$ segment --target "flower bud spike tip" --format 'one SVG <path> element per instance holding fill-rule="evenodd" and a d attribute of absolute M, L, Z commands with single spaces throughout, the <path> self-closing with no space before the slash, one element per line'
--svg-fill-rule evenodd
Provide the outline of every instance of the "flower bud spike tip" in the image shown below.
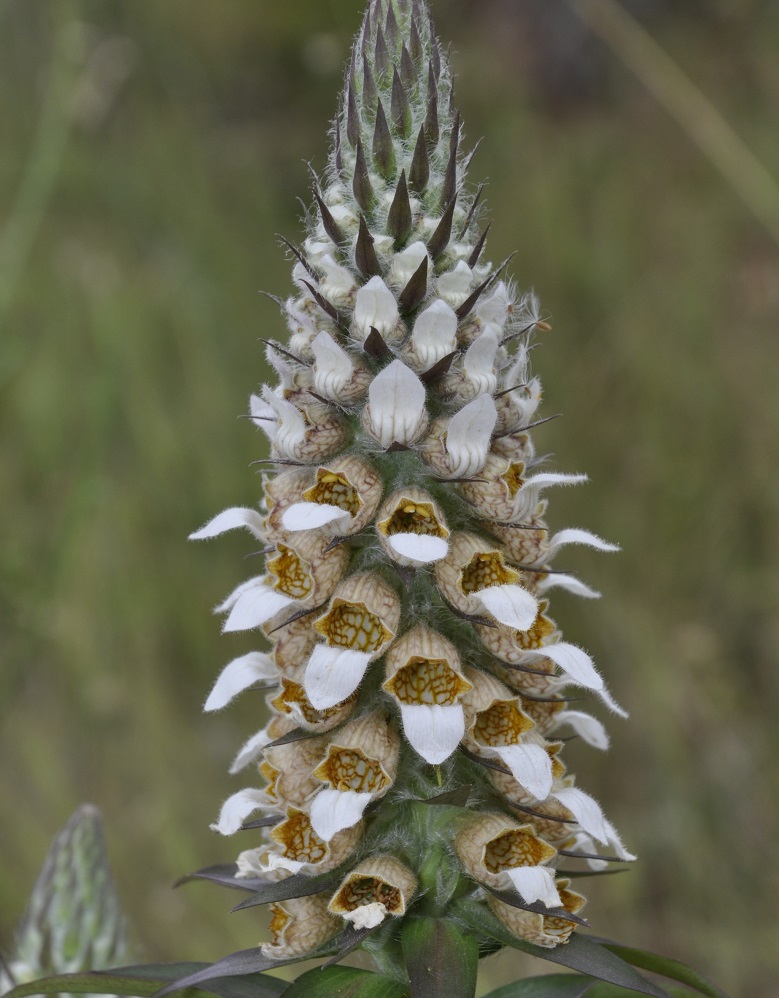
<path fill-rule="evenodd" d="M 542 389 L 528 362 L 540 312 L 534 295 L 521 296 L 490 260 L 480 191 L 466 179 L 468 156 L 448 62 L 434 34 L 425 0 L 371 0 L 357 41 L 332 135 L 337 139 L 324 177 L 314 178 L 314 200 L 294 272 L 292 297 L 281 305 L 292 337 L 272 350 L 281 381 L 252 397 L 250 416 L 268 439 L 269 466 L 256 507 L 230 507 L 191 536 L 200 541 L 242 529 L 264 548 L 265 567 L 221 603 L 226 632 L 260 629 L 272 642 L 269 651 L 237 649 L 207 697 L 207 712 L 264 689 L 272 716 L 259 715 L 232 766 L 259 776 L 226 800 L 214 828 L 229 836 L 261 813 L 238 865 L 248 876 L 280 879 L 265 956 L 291 961 L 370 932 L 394 953 L 407 923 L 426 915 L 462 925 L 463 904 L 493 926 L 547 949 L 566 945 L 584 901 L 562 875 L 577 847 L 598 868 L 609 854 L 632 859 L 596 801 L 577 786 L 561 756 L 571 734 L 598 750 L 609 747 L 605 727 L 585 709 L 568 709 L 568 701 L 590 693 L 620 714 L 590 656 L 564 637 L 548 613 L 552 588 L 591 597 L 590 587 L 554 567 L 558 552 L 573 543 L 606 553 L 617 548 L 583 528 L 549 531 L 545 517 L 552 488 L 586 479 L 538 467 L 531 434 Z M 440 795 L 451 802 L 443 808 L 422 803 Z"/>

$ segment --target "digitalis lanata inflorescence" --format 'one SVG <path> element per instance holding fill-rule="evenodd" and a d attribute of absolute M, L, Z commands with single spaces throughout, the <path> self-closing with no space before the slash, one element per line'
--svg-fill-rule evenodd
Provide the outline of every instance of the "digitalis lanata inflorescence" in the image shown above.
<path fill-rule="evenodd" d="M 551 472 L 536 455 L 531 435 L 541 397 L 540 381 L 530 372 L 530 341 L 544 326 L 534 294 L 522 294 L 487 256 L 480 190 L 471 186 L 451 74 L 423 0 L 372 0 L 353 48 L 325 175 L 316 178 L 305 239 L 294 252 L 293 293 L 282 306 L 290 336 L 266 349 L 280 381 L 251 397 L 250 416 L 270 441 L 270 459 L 258 508 L 229 508 L 191 536 L 200 540 L 245 527 L 265 550 L 265 573 L 241 583 L 221 605 L 227 633 L 260 629 L 273 648 L 244 655 L 224 667 L 205 706 L 216 711 L 247 689 L 267 685 L 271 720 L 240 749 L 231 772 L 250 771 L 249 785 L 226 800 L 214 828 L 229 836 L 253 819 L 256 842 L 237 857 L 237 876 L 258 883 L 289 881 L 277 894 L 266 956 L 305 957 L 343 931 L 391 935 L 414 910 L 444 917 L 466 898 L 516 936 L 550 949 L 568 941 L 584 902 L 563 871 L 575 856 L 602 869 L 606 858 L 631 859 L 600 807 L 565 768 L 564 740 L 574 733 L 599 750 L 609 743 L 601 722 L 569 704 L 584 688 L 621 714 L 587 653 L 565 640 L 550 615 L 550 597 L 556 587 L 586 598 L 597 595 L 579 580 L 552 567 L 559 549 L 573 543 L 609 552 L 614 547 L 583 529 L 550 533 L 545 520 L 548 489 L 582 482 L 584 475 Z"/>

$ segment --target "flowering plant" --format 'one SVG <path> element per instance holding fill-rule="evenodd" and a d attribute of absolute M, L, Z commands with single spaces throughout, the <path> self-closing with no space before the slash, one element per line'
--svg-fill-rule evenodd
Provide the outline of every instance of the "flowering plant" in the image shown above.
<path fill-rule="evenodd" d="M 563 748 L 572 733 L 600 751 L 609 746 L 601 721 L 571 705 L 583 690 L 595 694 L 614 714 L 625 716 L 586 651 L 565 640 L 549 611 L 552 590 L 596 598 L 587 584 L 553 567 L 558 550 L 573 543 L 611 552 L 615 546 L 578 527 L 553 534 L 546 525 L 547 490 L 585 481 L 585 475 L 550 472 L 532 444 L 542 386 L 529 365 L 533 337 L 548 330 L 534 293 L 523 293 L 485 256 L 488 227 L 482 228 L 482 189 L 472 189 L 450 70 L 423 0 L 371 0 L 352 52 L 325 177 L 314 176 L 314 203 L 302 247 L 286 243 L 294 258 L 294 295 L 279 303 L 290 332 L 289 342 L 265 341 L 280 383 L 251 397 L 249 416 L 271 441 L 259 508 L 228 508 L 191 536 L 205 540 L 241 527 L 263 545 L 265 573 L 241 583 L 219 606 L 228 633 L 261 629 L 273 650 L 246 653 L 223 668 L 206 702 L 206 711 L 221 709 L 247 689 L 269 688 L 270 721 L 240 748 L 230 772 L 252 769 L 261 779 L 227 798 L 213 827 L 224 836 L 254 828 L 258 842 L 232 862 L 193 874 L 247 894 L 238 909 L 271 906 L 271 941 L 208 965 L 132 968 L 82 985 L 140 995 L 198 988 L 225 996 L 473 997 L 480 958 L 508 946 L 577 972 L 523 981 L 492 993 L 497 997 L 651 994 L 722 994 L 688 967 L 587 935 L 579 880 L 635 860 L 600 807 L 567 770 Z M 264 972 L 313 957 L 325 962 L 290 985 Z M 374 959 L 376 971 L 338 966 L 358 947 Z M 663 988 L 640 971 L 658 972 L 686 986 Z M 56 979 L 35 984 L 35 994 L 65 986 Z"/>

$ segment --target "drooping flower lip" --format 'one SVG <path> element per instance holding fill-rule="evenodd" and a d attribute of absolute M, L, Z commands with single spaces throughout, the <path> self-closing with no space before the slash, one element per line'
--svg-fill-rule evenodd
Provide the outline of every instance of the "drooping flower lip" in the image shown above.
<path fill-rule="evenodd" d="M 311 775 L 325 786 L 312 801 L 310 811 L 312 828 L 323 840 L 330 841 L 339 831 L 357 824 L 370 802 L 384 796 L 394 784 L 400 751 L 400 742 L 394 730 L 380 714 L 374 713 L 363 717 L 346 725 L 331 741 L 324 757 Z"/>
<path fill-rule="evenodd" d="M 259 628 L 281 611 L 293 608 L 318 606 L 332 594 L 344 570 L 348 559 L 348 552 L 337 547 L 331 549 L 328 537 L 320 535 L 302 535 L 289 544 L 277 543 L 275 556 L 266 562 L 267 574 L 253 578 L 240 585 L 216 608 L 216 612 L 229 612 L 224 627 L 225 633 Z"/>
<path fill-rule="evenodd" d="M 417 887 L 417 879 L 406 865 L 390 855 L 378 855 L 370 858 L 359 864 L 344 880 L 329 902 L 328 911 L 338 915 L 359 929 L 374 928 L 388 917 L 398 918 L 404 915 Z"/>
<path fill-rule="evenodd" d="M 551 949 L 567 942 L 577 925 L 574 920 L 554 915 L 546 915 L 521 909 L 507 904 L 494 896 L 490 896 L 487 900 L 488 905 L 493 913 L 517 936 L 543 948 Z M 561 903 L 559 907 L 572 915 L 577 915 L 586 903 L 586 899 L 581 895 L 569 889 L 569 880 L 562 878 L 555 881 L 555 888 L 560 898 Z"/>
<path fill-rule="evenodd" d="M 386 500 L 378 514 L 376 526 L 381 544 L 392 560 L 402 565 L 421 566 L 439 561 L 449 553 L 448 538 L 450 534 L 439 506 L 427 492 L 414 486 L 394 493 Z"/>
<path fill-rule="evenodd" d="M 537 835 L 532 825 L 520 823 L 503 815 L 489 814 L 474 818 L 466 824 L 457 836 L 455 848 L 467 872 L 479 882 L 491 888 L 499 890 L 515 889 L 526 903 L 540 902 L 550 908 L 561 907 L 562 901 L 555 884 L 554 870 L 547 865 L 557 857 L 557 850 Z"/>
<path fill-rule="evenodd" d="M 343 701 L 357 689 L 370 662 L 383 654 L 395 636 L 400 618 L 400 600 L 396 592 L 377 573 L 367 572 L 350 577 L 338 587 L 325 614 L 316 620 L 313 628 L 326 639 L 314 648 L 306 668 L 304 684 L 309 700 L 315 708 L 323 710 Z"/>
<path fill-rule="evenodd" d="M 300 494 L 299 501 L 286 504 L 281 516 L 281 525 L 290 532 L 325 528 L 326 532 L 342 536 L 349 536 L 357 533 L 370 523 L 376 511 L 383 489 L 380 477 L 367 461 L 353 455 L 347 455 L 316 469 L 316 482 Z"/>
<path fill-rule="evenodd" d="M 475 617 L 485 613 L 496 622 L 521 631 L 531 627 L 538 615 L 538 605 L 534 596 L 524 588 L 520 572 L 506 565 L 503 553 L 497 548 L 493 549 L 476 535 L 458 533 L 451 536 L 449 555 L 435 566 L 435 577 L 439 588 L 448 602 L 464 615 Z"/>
<path fill-rule="evenodd" d="M 458 653 L 452 643 L 425 625 L 419 624 L 394 644 L 387 655 L 386 670 L 387 678 L 382 688 L 394 698 L 400 709 L 405 736 L 419 755 L 431 764 L 439 764 L 449 758 L 462 740 L 465 732 L 465 722 L 461 698 L 472 688 L 462 670 Z"/>
<path fill-rule="evenodd" d="M 533 799 L 543 800 L 547 798 L 553 786 L 552 761 L 546 746 L 534 733 L 535 723 L 523 709 L 521 699 L 493 677 L 474 669 L 466 669 L 466 675 L 473 688 L 463 697 L 466 720 L 466 744 L 477 756 L 496 757 L 507 766 L 514 778 Z"/>
<path fill-rule="evenodd" d="M 354 851 L 363 834 L 362 822 L 339 832 L 328 841 L 323 840 L 313 829 L 310 816 L 305 810 L 289 806 L 285 819 L 274 827 L 270 833 L 271 844 L 261 857 L 261 867 L 268 872 L 282 870 L 291 873 L 307 872 L 312 874 L 323 873 L 336 868 Z"/>

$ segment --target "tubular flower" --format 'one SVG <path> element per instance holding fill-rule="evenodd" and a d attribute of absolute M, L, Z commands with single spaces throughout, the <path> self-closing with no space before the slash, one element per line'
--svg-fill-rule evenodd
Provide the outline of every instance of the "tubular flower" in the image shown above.
<path fill-rule="evenodd" d="M 263 945 L 262 949 L 264 954 L 273 958 L 284 959 L 304 955 L 316 949 L 339 932 L 341 928 L 339 920 L 328 912 L 328 897 L 322 894 L 292 899 L 271 905 L 271 920 L 270 927 L 272 941 Z"/>
<path fill-rule="evenodd" d="M 358 928 L 374 928 L 389 915 L 396 918 L 403 916 L 417 887 L 417 879 L 409 868 L 390 855 L 379 855 L 357 865 L 346 878 L 330 901 L 328 911 L 341 916 Z"/>
<path fill-rule="evenodd" d="M 488 903 L 494 914 L 517 936 L 544 948 L 553 948 L 568 941 L 575 927 L 574 922 L 563 917 L 543 914 L 523 910 L 509 905 L 495 897 L 490 897 Z M 560 908 L 576 916 L 586 903 L 586 899 L 581 895 L 568 889 L 569 881 L 561 878 L 556 884 L 556 890 L 561 900 Z"/>
<path fill-rule="evenodd" d="M 219 607 L 227 632 L 259 630 L 271 647 L 234 658 L 221 672 L 205 704 L 209 712 L 264 689 L 272 719 L 245 742 L 231 768 L 257 774 L 225 802 L 213 828 L 229 836 L 251 822 L 253 840 L 238 859 L 238 876 L 289 884 L 289 900 L 274 900 L 268 956 L 287 959 L 317 952 L 339 933 L 376 932 L 381 940 L 395 939 L 407 916 L 457 917 L 464 900 L 521 938 L 549 948 L 567 942 L 584 901 L 558 874 L 560 864 L 632 859 L 596 801 L 576 785 L 563 760 L 565 739 L 573 733 L 600 750 L 609 746 L 605 728 L 588 710 L 570 709 L 569 700 L 591 693 L 621 714 L 589 654 L 565 639 L 549 613 L 554 587 L 588 598 L 598 594 L 553 566 L 558 552 L 571 543 L 611 552 L 615 546 L 580 528 L 550 533 L 545 520 L 549 489 L 586 480 L 549 469 L 537 458 L 531 434 L 542 390 L 528 363 L 534 334 L 546 330 L 534 295 L 521 296 L 486 256 L 480 197 L 467 182 L 463 136 L 446 58 L 436 39 L 424 0 L 372 0 L 354 47 L 325 176 L 315 181 L 307 232 L 295 254 L 294 295 L 281 307 L 291 336 L 281 349 L 269 349 L 282 383 L 252 396 L 249 415 L 270 441 L 270 459 L 256 508 L 228 508 L 191 536 L 205 540 L 235 529 L 247 530 L 263 547 L 265 571 L 240 585 Z"/>

